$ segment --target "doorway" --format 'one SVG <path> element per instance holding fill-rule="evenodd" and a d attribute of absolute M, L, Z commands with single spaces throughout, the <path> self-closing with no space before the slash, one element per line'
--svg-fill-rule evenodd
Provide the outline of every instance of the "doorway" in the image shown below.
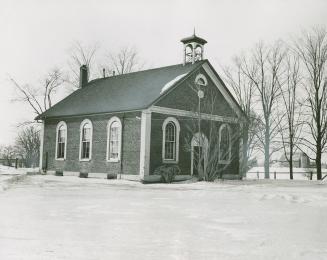
<path fill-rule="evenodd" d="M 191 175 L 193 176 L 200 177 L 200 178 L 204 176 L 205 166 L 206 168 L 207 155 L 208 141 L 206 137 L 202 132 L 201 134 L 197 133 L 193 136 L 191 143 Z"/>

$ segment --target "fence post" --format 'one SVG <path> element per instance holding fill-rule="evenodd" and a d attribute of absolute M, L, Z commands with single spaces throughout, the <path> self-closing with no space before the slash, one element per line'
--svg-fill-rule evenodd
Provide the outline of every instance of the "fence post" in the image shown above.
<path fill-rule="evenodd" d="M 259 171 L 257 171 L 257 179 L 259 179 Z"/>
<path fill-rule="evenodd" d="M 310 180 L 312 180 L 313 174 L 312 170 L 310 173 Z"/>
<path fill-rule="evenodd" d="M 274 178 L 276 181 L 276 171 L 274 171 Z"/>

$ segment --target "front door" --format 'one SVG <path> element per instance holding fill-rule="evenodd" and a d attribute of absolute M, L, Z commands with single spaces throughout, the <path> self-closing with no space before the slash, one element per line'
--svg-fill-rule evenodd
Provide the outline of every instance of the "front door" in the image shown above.
<path fill-rule="evenodd" d="M 200 133 L 196 133 L 193 137 L 191 141 L 191 175 L 198 177 L 199 179 L 203 179 L 204 175 L 204 171 L 206 166 L 207 161 L 208 141 L 206 137 L 203 133 L 199 134 Z"/>
<path fill-rule="evenodd" d="M 201 177 L 203 176 L 204 168 L 204 163 L 203 148 L 200 146 L 194 146 L 193 149 L 193 175 L 197 177 Z"/>

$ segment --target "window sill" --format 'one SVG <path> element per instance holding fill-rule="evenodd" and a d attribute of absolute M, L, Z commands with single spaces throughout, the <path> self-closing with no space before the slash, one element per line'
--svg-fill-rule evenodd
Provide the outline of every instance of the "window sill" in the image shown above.
<path fill-rule="evenodd" d="M 65 158 L 57 158 L 54 160 L 61 161 L 65 161 L 67 159 Z"/>
<path fill-rule="evenodd" d="M 79 161 L 83 162 L 87 162 L 91 161 L 91 158 L 87 159 L 79 159 Z"/>
<path fill-rule="evenodd" d="M 178 164 L 178 161 L 174 160 L 170 160 L 164 159 L 163 158 L 162 163 L 171 164 Z"/>
<path fill-rule="evenodd" d="M 107 162 L 116 162 L 116 163 L 120 161 L 119 159 L 107 159 Z"/>

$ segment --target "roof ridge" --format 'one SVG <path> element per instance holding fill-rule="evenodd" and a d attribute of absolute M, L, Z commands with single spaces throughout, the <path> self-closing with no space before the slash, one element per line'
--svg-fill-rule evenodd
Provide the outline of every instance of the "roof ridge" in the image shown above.
<path fill-rule="evenodd" d="M 191 64 L 178 64 L 155 68 L 134 72 L 119 75 L 112 77 L 94 79 L 88 83 L 82 88 L 78 89 L 35 118 L 38 119 L 52 117 L 57 114 L 63 116 L 70 114 L 80 114 L 85 112 L 109 112 L 116 108 L 122 111 L 127 109 L 131 110 L 143 108 L 157 99 L 162 86 L 168 82 L 172 78 L 184 73 L 188 74 L 204 64 L 208 60 L 204 60 Z M 123 101 L 120 104 L 114 96 Z M 108 97 L 112 101 L 108 102 Z M 147 92 L 142 94 L 145 90 Z"/>
<path fill-rule="evenodd" d="M 89 84 L 93 83 L 97 81 L 104 80 L 121 77 L 124 76 L 139 73 L 151 71 L 161 69 L 177 66 L 183 65 L 183 63 L 177 63 L 179 64 L 170 65 L 159 67 L 148 69 L 136 71 L 131 72 L 122 74 L 119 74 L 114 76 L 110 76 L 103 78 L 97 78 L 90 81 L 85 85 L 87 86 Z M 186 64 L 183 66 L 188 66 L 195 65 L 197 63 L 203 63 L 208 60 L 206 59 L 199 61 L 193 64 Z"/>

